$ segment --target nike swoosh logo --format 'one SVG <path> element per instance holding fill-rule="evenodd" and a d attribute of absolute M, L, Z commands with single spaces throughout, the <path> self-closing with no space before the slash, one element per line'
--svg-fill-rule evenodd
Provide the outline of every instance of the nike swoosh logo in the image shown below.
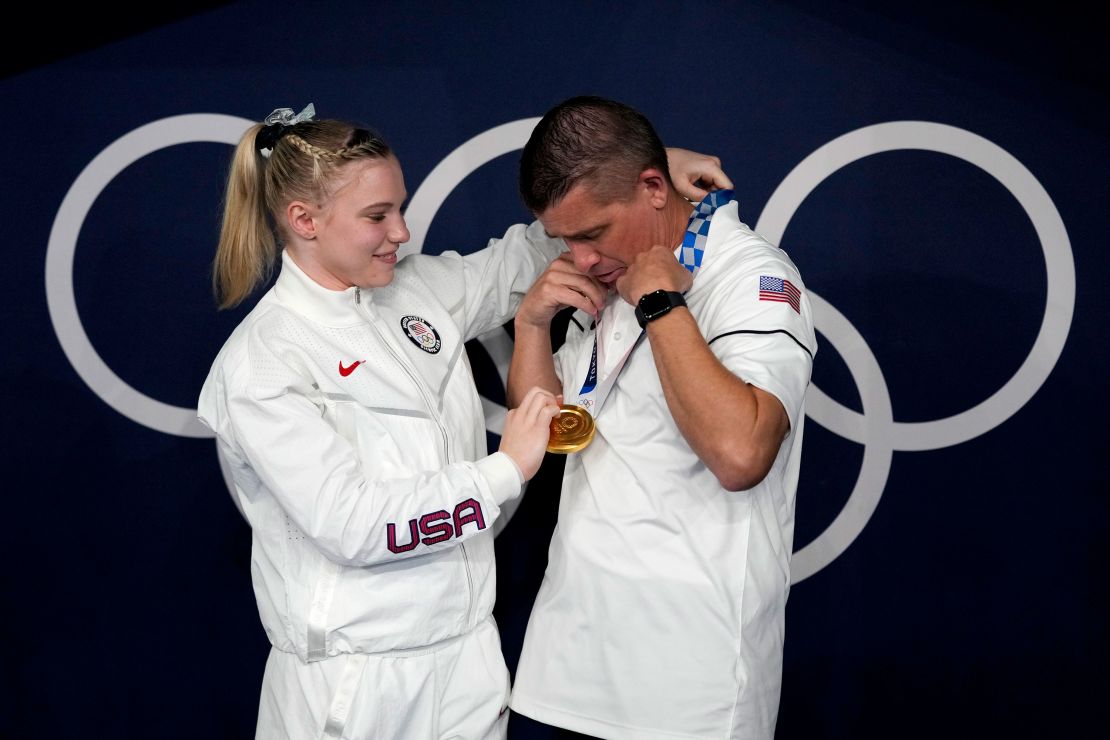
<path fill-rule="evenodd" d="M 357 361 L 346 368 L 340 360 L 338 369 L 341 376 L 346 377 L 350 375 L 363 361 Z"/>

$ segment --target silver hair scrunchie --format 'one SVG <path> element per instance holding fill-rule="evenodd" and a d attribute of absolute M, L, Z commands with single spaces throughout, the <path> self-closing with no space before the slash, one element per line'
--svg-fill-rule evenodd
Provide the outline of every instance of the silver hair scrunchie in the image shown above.
<path fill-rule="evenodd" d="M 279 108 L 270 113 L 263 121 L 266 125 L 257 132 L 255 143 L 255 148 L 260 152 L 267 150 L 272 150 L 277 141 L 293 126 L 301 122 L 313 120 L 315 115 L 314 104 L 310 103 L 299 113 L 295 114 L 292 108 Z"/>

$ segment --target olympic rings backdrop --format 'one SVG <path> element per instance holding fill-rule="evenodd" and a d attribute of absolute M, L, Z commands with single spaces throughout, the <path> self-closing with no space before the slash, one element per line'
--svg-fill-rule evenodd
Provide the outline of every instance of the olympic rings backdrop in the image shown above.
<path fill-rule="evenodd" d="M 8 653 L 0 674 L 0 737 L 251 738 L 267 646 L 250 586 L 250 533 L 231 499 L 214 442 L 195 418 L 196 397 L 215 353 L 248 308 L 217 313 L 208 284 L 228 157 L 242 130 L 274 109 L 314 103 L 319 115 L 364 121 L 381 131 L 400 156 L 409 193 L 410 252 L 472 251 L 528 216 L 515 193 L 516 154 L 541 114 L 567 96 L 596 92 L 644 110 L 668 144 L 717 154 L 735 183 L 742 219 L 792 255 L 811 293 L 819 338 L 798 496 L 779 738 L 1071 738 L 1106 732 L 1099 708 L 1107 690 L 1107 583 L 1110 474 L 1107 416 L 1108 144 L 1105 95 L 1044 80 L 959 48 L 919 54 L 786 4 L 711 2 L 612 8 L 576 2 L 549 8 L 503 3 L 477 8 L 348 3 L 312 7 L 240 1 L 2 80 L 8 277 L 3 302 L 5 415 L 3 620 Z M 555 518 L 561 460 L 549 459 L 520 502 L 497 523 L 498 621 L 510 670 L 515 664 Z M 511 334 L 503 327 L 467 345 L 484 400 L 491 447 L 499 440 Z"/>

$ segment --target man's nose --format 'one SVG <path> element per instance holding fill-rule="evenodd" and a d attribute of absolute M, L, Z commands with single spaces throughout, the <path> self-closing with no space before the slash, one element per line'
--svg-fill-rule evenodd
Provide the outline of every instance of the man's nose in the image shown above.
<path fill-rule="evenodd" d="M 588 274 L 590 269 L 600 261 L 600 254 L 593 247 L 577 242 L 569 241 L 568 246 L 570 250 L 572 258 L 577 269 L 584 273 Z"/>

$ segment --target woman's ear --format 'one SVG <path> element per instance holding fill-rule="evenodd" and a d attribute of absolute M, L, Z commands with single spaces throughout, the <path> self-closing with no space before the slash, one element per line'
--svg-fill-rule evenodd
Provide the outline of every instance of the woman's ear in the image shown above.
<path fill-rule="evenodd" d="M 286 219 L 292 233 L 306 240 L 316 239 L 316 228 L 315 219 L 308 205 L 300 201 L 293 201 L 287 207 L 285 213 Z"/>

